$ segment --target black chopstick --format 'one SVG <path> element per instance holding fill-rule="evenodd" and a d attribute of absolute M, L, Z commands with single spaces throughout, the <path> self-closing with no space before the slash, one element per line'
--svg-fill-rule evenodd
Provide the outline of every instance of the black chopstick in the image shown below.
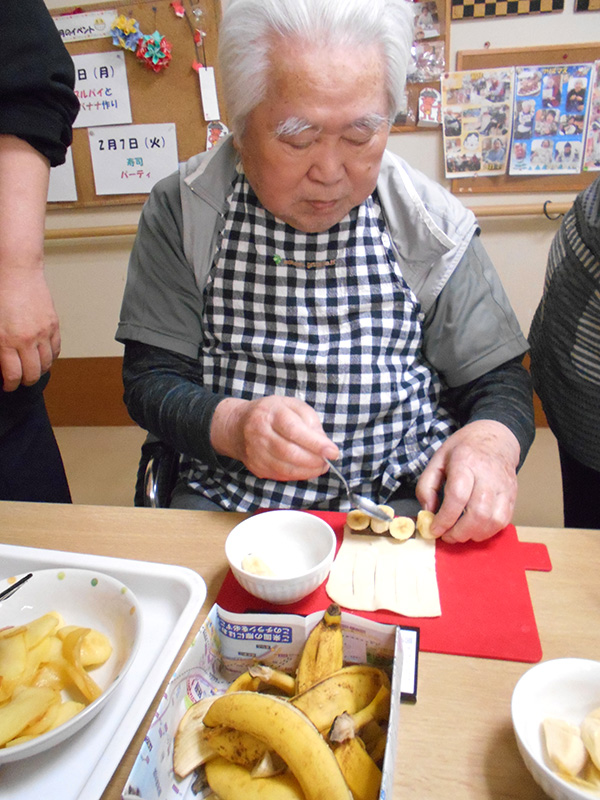
<path fill-rule="evenodd" d="M 1 592 L 0 593 L 0 600 L 6 599 L 12 595 L 16 591 L 33 576 L 33 573 L 29 573 L 20 579 L 14 584 Z"/>

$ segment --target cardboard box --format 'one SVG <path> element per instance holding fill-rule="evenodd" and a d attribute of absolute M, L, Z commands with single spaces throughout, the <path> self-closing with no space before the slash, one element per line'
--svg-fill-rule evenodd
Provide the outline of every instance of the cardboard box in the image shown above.
<path fill-rule="evenodd" d="M 214 605 L 189 649 L 170 680 L 123 791 L 123 800 L 177 800 L 206 797 L 210 790 L 193 793 L 192 786 L 197 776 L 193 775 L 179 781 L 173 773 L 173 740 L 180 720 L 189 706 L 208 695 L 223 693 L 230 683 L 253 663 L 261 663 L 293 673 L 307 635 L 322 617 L 322 610 L 306 617 L 280 614 L 233 614 Z M 387 747 L 383 764 L 383 775 L 380 798 L 391 798 L 402 690 L 408 696 L 416 697 L 416 681 L 418 654 L 418 631 L 374 622 L 343 611 L 344 657 L 346 663 L 365 663 L 375 665 L 385 670 L 391 678 L 392 694 Z"/>

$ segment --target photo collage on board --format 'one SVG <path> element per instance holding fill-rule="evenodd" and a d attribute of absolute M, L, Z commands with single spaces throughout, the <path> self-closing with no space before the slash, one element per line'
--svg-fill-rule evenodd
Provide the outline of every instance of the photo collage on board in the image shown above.
<path fill-rule="evenodd" d="M 543 173 L 550 174 L 579 173 L 582 168 L 587 116 L 593 76 L 591 63 L 570 65 L 516 68 L 514 128 L 509 174 L 514 175 Z"/>
<path fill-rule="evenodd" d="M 451 73 L 444 76 L 442 83 L 444 152 L 447 177 L 456 177 L 505 172 L 509 149 L 512 117 L 513 69 L 505 69 Z"/>
<path fill-rule="evenodd" d="M 510 67 L 493 70 L 466 71 L 444 74 L 441 84 L 445 167 L 447 179 L 480 175 L 500 175 L 573 174 L 588 170 L 600 170 L 600 60 L 594 63 L 536 66 Z"/>
<path fill-rule="evenodd" d="M 584 158 L 584 170 L 595 171 L 600 171 L 600 61 L 596 61 L 594 65 L 594 83 L 592 91 Z"/>

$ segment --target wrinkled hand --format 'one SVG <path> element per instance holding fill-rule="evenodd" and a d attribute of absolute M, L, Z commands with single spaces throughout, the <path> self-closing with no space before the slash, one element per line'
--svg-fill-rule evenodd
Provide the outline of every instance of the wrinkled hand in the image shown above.
<path fill-rule="evenodd" d="M 60 351 L 60 334 L 58 317 L 42 270 L 29 271 L 15 271 L 14 276 L 4 273 L 0 282 L 0 369 L 4 391 L 14 391 L 20 384 L 31 385 L 37 382 L 43 373 L 47 372 Z"/>
<path fill-rule="evenodd" d="M 251 401 L 227 398 L 218 405 L 214 413 L 211 428 L 211 442 L 216 452 L 240 461 L 257 477 L 278 481 L 291 481 L 314 479 L 328 470 L 323 458 L 337 459 L 339 455 L 338 447 L 325 435 L 318 414 L 307 404 L 297 398 L 273 395 Z"/>
<path fill-rule="evenodd" d="M 520 446 L 514 434 L 503 424 L 492 420 L 479 420 L 468 424 L 454 433 L 434 455 L 418 481 L 416 495 L 423 508 L 437 512 L 432 523 L 432 534 L 448 542 L 482 541 L 489 538 L 510 523 L 517 494 L 516 470 L 520 455 Z M 439 491 L 444 485 L 444 497 L 441 507 L 437 511 Z"/>

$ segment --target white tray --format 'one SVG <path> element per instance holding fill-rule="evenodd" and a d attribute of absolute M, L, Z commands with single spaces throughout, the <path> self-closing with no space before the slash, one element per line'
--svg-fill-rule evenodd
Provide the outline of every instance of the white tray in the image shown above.
<path fill-rule="evenodd" d="M 96 800 L 100 797 L 142 720 L 198 614 L 206 596 L 206 587 L 202 578 L 193 570 L 183 567 L 132 560 L 0 544 L 0 578 L 54 566 L 94 569 L 117 578 L 135 593 L 141 606 L 142 632 L 140 647 L 134 662 L 111 701 L 87 726 L 68 740 L 45 752 L 25 760 L 7 764 L 0 769 L 0 798 L 14 800 L 32 800 L 35 796 L 64 800 Z"/>

